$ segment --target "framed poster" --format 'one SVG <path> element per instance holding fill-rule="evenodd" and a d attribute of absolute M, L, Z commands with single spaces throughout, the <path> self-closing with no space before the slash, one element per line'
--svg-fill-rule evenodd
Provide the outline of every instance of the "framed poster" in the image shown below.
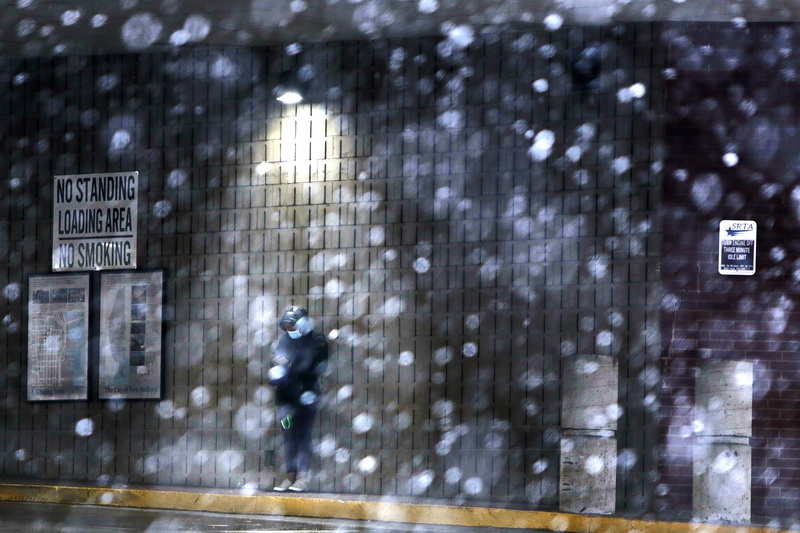
<path fill-rule="evenodd" d="M 88 400 L 89 293 L 90 274 L 47 274 L 29 276 L 27 397 L 29 401 L 64 400 Z"/>
<path fill-rule="evenodd" d="M 105 272 L 101 274 L 100 287 L 100 305 L 98 395 L 99 399 L 160 399 L 162 387 L 162 331 L 163 271 L 138 271 L 134 272 Z"/>

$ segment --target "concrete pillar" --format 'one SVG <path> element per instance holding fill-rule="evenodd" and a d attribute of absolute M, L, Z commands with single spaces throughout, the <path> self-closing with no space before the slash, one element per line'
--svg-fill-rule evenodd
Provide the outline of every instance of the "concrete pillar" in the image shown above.
<path fill-rule="evenodd" d="M 561 451 L 559 505 L 560 511 L 579 513 L 612 514 L 615 510 L 616 492 L 616 471 L 617 443 L 616 438 L 598 434 L 590 435 L 577 431 L 565 430 L 561 442 Z"/>
<path fill-rule="evenodd" d="M 618 365 L 614 357 L 591 355 L 564 358 L 562 365 L 562 407 L 561 424 L 562 430 L 559 499 L 560 510 L 567 512 L 609 514 L 615 511 L 617 442 L 615 436 L 619 414 L 618 395 Z"/>
<path fill-rule="evenodd" d="M 695 437 L 693 464 L 693 515 L 698 520 L 748 523 L 751 517 L 751 491 L 752 457 L 750 438 L 752 434 L 752 402 L 753 368 L 751 362 L 731 361 L 700 361 L 696 370 Z"/>

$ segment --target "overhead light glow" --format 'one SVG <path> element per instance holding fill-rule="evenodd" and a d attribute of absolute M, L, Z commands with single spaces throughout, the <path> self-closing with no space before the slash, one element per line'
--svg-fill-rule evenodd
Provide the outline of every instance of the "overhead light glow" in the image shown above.
<path fill-rule="evenodd" d="M 292 90 L 288 90 L 278 95 L 276 99 L 284 104 L 290 105 L 299 103 L 303 100 L 303 96 L 299 92 Z"/>

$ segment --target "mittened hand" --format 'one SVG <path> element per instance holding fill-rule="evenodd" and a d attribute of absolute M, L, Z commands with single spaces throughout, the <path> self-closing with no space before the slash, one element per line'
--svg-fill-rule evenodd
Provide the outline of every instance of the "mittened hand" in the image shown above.
<path fill-rule="evenodd" d="M 284 381 L 288 373 L 287 367 L 282 365 L 271 367 L 268 372 L 269 382 L 272 385 L 277 385 Z"/>

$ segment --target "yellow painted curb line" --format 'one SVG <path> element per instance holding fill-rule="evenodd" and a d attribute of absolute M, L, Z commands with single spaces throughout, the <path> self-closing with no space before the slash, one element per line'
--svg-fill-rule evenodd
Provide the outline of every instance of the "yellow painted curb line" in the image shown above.
<path fill-rule="evenodd" d="M 252 495 L 126 488 L 110 488 L 22 484 L 0 484 L 0 500 L 7 501 L 88 505 L 243 514 L 331 518 L 471 527 L 483 527 L 539 529 L 577 533 L 788 533 L 788 530 L 750 526 L 739 526 L 640 520 L 610 516 L 583 515 L 555 512 L 491 508 L 336 499 L 293 495 L 289 496 L 269 494 L 259 492 Z"/>

